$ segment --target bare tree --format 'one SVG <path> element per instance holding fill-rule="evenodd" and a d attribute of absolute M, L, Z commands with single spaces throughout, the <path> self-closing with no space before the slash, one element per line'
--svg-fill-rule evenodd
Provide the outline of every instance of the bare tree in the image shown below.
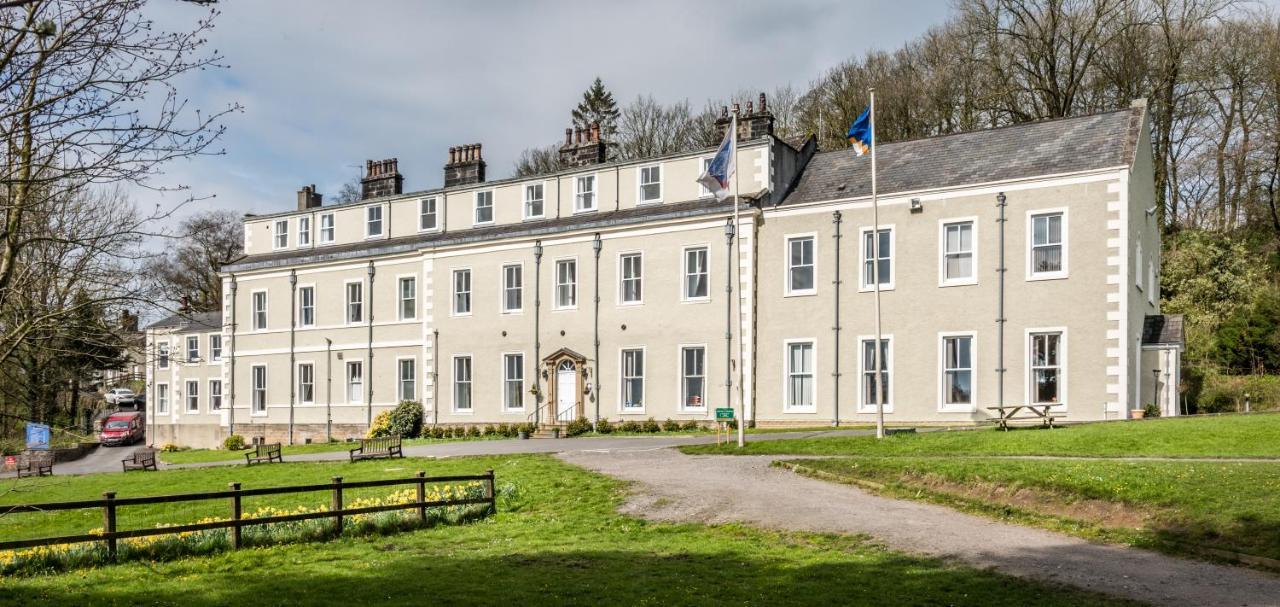
<path fill-rule="evenodd" d="M 514 165 L 514 174 L 518 177 L 530 176 L 554 173 L 566 167 L 561 161 L 559 152 L 560 146 L 554 144 L 549 146 L 540 148 L 530 148 L 521 152 Z"/>
<path fill-rule="evenodd" d="M 226 210 L 214 210 L 197 214 L 183 221 L 178 235 L 165 241 L 172 246 L 146 263 L 146 274 L 155 281 L 156 290 L 171 307 L 193 312 L 220 311 L 222 303 L 221 280 L 217 274 L 221 266 L 242 257 L 244 240 L 243 225 L 236 213 Z"/>

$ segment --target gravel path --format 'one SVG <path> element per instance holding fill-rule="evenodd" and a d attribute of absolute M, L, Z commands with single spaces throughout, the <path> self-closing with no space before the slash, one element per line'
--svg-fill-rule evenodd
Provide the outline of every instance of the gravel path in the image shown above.
<path fill-rule="evenodd" d="M 1169 557 L 1144 550 L 1096 544 L 1050 531 L 1006 524 L 930 504 L 880 497 L 847 485 L 814 480 L 770 465 L 776 456 L 686 456 L 673 449 L 652 450 L 581 451 L 561 453 L 562 460 L 638 484 L 636 491 L 624 507 L 626 513 L 656 520 L 710 523 L 743 522 L 766 527 L 807 531 L 868 534 L 892 549 L 948 559 L 1016 576 L 1060 583 L 1159 605 L 1212 605 L 1251 606 L 1280 605 L 1280 577 L 1245 569 Z"/>

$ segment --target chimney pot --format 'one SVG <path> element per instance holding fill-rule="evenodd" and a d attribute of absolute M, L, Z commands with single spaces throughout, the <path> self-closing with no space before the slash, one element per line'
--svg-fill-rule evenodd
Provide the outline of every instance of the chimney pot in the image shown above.
<path fill-rule="evenodd" d="M 754 113 L 753 102 L 751 101 L 747 101 L 747 114 L 750 115 Z"/>
<path fill-rule="evenodd" d="M 482 144 L 480 143 L 475 144 L 476 152 L 476 160 L 482 160 Z"/>
<path fill-rule="evenodd" d="M 600 138 L 600 126 L 598 122 L 593 122 L 591 126 L 591 132 L 590 130 L 591 138 L 591 142 L 598 142 Z"/>
<path fill-rule="evenodd" d="M 568 146 L 572 145 L 572 128 L 565 128 L 565 146 Z"/>
<path fill-rule="evenodd" d="M 733 114 L 736 116 L 740 114 L 740 104 L 738 103 L 733 103 Z"/>
<path fill-rule="evenodd" d="M 766 111 L 766 95 L 762 91 L 759 95 L 759 111 L 763 113 Z"/>

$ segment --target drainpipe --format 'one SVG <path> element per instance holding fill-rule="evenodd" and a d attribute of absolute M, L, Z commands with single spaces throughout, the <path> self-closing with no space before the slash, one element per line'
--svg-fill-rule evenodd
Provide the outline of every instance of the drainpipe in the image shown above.
<path fill-rule="evenodd" d="M 543 247 L 540 240 L 534 243 L 535 271 L 535 310 L 534 321 L 535 375 L 534 379 L 537 390 L 535 401 L 534 424 L 540 424 L 540 408 L 542 400 L 541 378 L 540 337 L 540 309 L 541 305 L 540 294 L 540 270 L 543 253 Z"/>
<path fill-rule="evenodd" d="M 432 377 L 432 384 L 433 392 L 432 396 L 433 402 L 433 418 L 432 423 L 433 427 L 438 425 L 438 413 L 440 408 L 439 395 L 438 368 L 440 363 L 439 334 L 438 330 L 433 330 L 433 354 Z"/>
<path fill-rule="evenodd" d="M 237 324 L 236 319 L 236 305 L 237 281 L 235 275 L 231 273 L 230 278 L 231 309 L 230 316 L 231 331 L 230 340 L 230 352 L 229 363 L 230 371 L 228 391 L 229 401 L 229 435 L 235 435 L 235 417 L 236 393 L 235 389 L 236 343 Z"/>
<path fill-rule="evenodd" d="M 725 384 L 726 394 L 725 407 L 732 407 L 733 350 L 732 346 L 733 326 L 733 264 L 732 245 L 736 228 L 731 219 L 727 219 L 724 230 L 726 241 L 726 331 L 725 335 L 726 345 L 726 380 Z M 746 421 L 744 415 L 742 419 L 737 420 L 740 428 Z M 683 366 L 683 359 L 679 362 Z"/>
<path fill-rule="evenodd" d="M 841 254 L 840 254 L 842 214 L 838 210 L 833 213 L 835 256 L 834 268 L 835 274 L 833 282 L 835 295 L 834 302 L 834 324 L 833 328 L 834 338 L 833 355 L 834 366 L 833 377 L 834 381 L 833 400 L 833 427 L 840 427 L 839 403 L 840 405 L 839 391 L 841 374 L 840 369 L 840 334 L 841 330 L 840 311 L 841 280 L 840 267 Z"/>
<path fill-rule="evenodd" d="M 997 392 L 997 400 L 998 412 L 1003 416 L 1004 398 L 1004 389 L 1006 369 L 1004 363 L 1005 326 L 1007 321 L 1005 314 L 1005 280 L 1007 270 L 1005 256 L 1006 209 L 1007 205 L 1005 193 L 999 192 L 997 198 L 999 233 L 999 256 L 997 272 L 998 276 L 998 305 L 996 322 L 998 329 L 997 352 L 997 373 L 998 377 Z"/>
<path fill-rule="evenodd" d="M 332 340 L 329 338 L 325 338 L 326 344 L 326 442 L 332 442 L 332 411 L 331 407 L 332 401 L 332 350 L 331 352 Z"/>
<path fill-rule="evenodd" d="M 600 268 L 600 258 L 602 246 L 601 235 L 597 232 L 594 236 L 593 248 L 595 263 L 594 325 L 594 350 L 595 366 L 593 394 L 595 403 L 594 419 L 592 427 L 594 432 L 598 426 L 600 418 L 600 387 L 599 383 L 600 373 L 600 341 L 599 330 L 600 308 L 600 286 L 599 282 Z"/>
<path fill-rule="evenodd" d="M 155 439 L 158 407 L 158 390 L 156 387 L 158 383 L 158 370 L 159 346 L 156 331 L 152 328 L 149 332 L 151 336 L 152 347 L 151 364 L 152 369 L 151 378 L 151 384 L 148 388 L 149 395 L 147 399 L 150 405 L 151 413 L 150 417 L 151 429 L 148 445 L 154 447 L 155 443 Z"/>
<path fill-rule="evenodd" d="M 368 279 L 369 286 L 368 290 L 367 331 L 368 338 L 367 347 L 367 362 L 363 370 L 366 387 L 366 417 L 367 429 L 372 429 L 373 378 L 373 340 L 374 298 L 373 299 L 375 272 L 374 262 L 370 260 L 368 264 Z"/>
<path fill-rule="evenodd" d="M 290 307 L 290 389 L 288 435 L 288 441 L 290 445 L 294 444 L 296 386 L 296 355 L 295 351 L 296 345 L 296 308 L 297 279 L 296 270 L 290 270 L 289 282 L 291 290 Z"/>

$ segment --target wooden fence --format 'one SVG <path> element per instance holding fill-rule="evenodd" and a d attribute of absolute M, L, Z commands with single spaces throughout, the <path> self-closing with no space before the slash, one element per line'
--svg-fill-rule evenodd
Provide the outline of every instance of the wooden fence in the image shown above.
<path fill-rule="evenodd" d="M 477 475 L 426 477 L 424 472 L 417 472 L 413 478 L 364 481 L 344 483 L 341 477 L 333 477 L 332 483 L 250 489 L 240 489 L 240 483 L 230 483 L 228 491 L 125 498 L 117 498 L 115 492 L 104 492 L 102 499 L 65 502 L 0 506 L 0 516 L 16 513 L 45 512 L 71 510 L 102 509 L 104 524 L 103 533 L 50 537 L 0 542 L 0 550 L 100 541 L 104 542 L 111 557 L 117 556 L 117 540 L 131 538 L 227 528 L 231 529 L 232 548 L 241 548 L 243 528 L 248 526 L 326 518 L 335 519 L 334 531 L 341 534 L 344 517 L 355 515 L 416 508 L 419 519 L 425 522 L 429 507 L 487 504 L 489 513 L 497 512 L 493 469 L 484 474 Z M 214 500 L 227 499 L 230 518 L 226 520 L 145 529 L 117 530 L 117 513 L 120 508 L 131 506 Z M 242 499 L 246 497 L 331 491 L 331 503 L 328 511 L 291 514 L 266 517 L 242 518 Z M 416 484 L 417 500 L 412 502 L 343 509 L 343 489 L 396 486 Z M 463 481 L 483 481 L 483 497 L 425 501 L 427 484 Z"/>

